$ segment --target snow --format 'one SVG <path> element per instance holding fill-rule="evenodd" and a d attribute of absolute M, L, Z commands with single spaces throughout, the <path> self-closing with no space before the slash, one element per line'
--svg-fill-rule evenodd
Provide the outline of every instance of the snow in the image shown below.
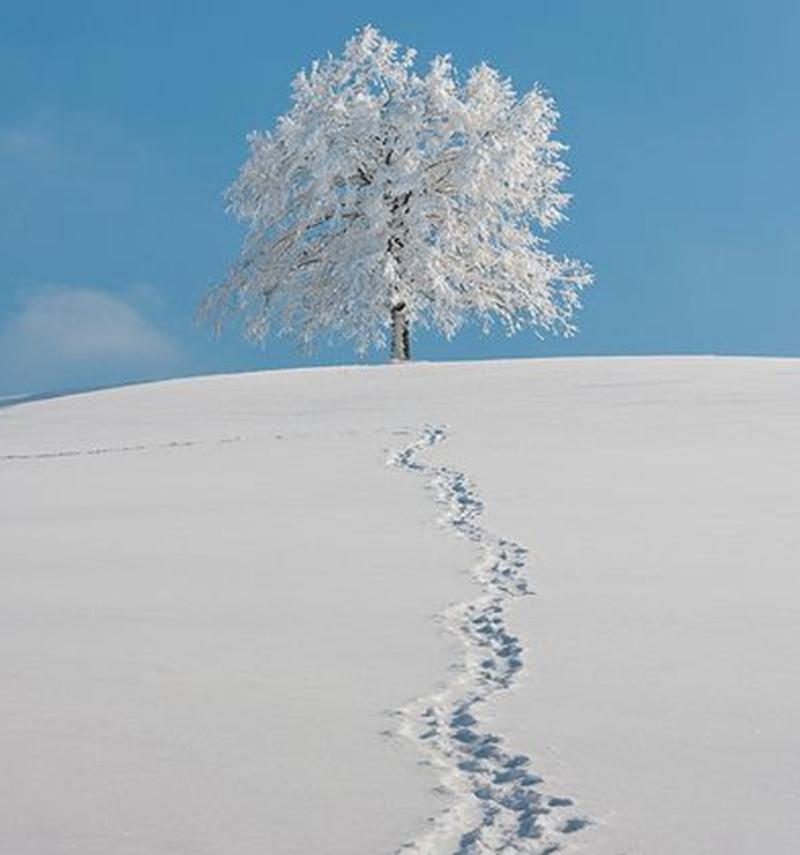
<path fill-rule="evenodd" d="M 352 342 L 359 351 L 385 346 L 390 319 L 399 340 L 406 324 L 435 326 L 449 337 L 468 320 L 514 333 L 527 326 L 570 335 L 581 289 L 593 280 L 587 265 L 550 253 L 545 233 L 564 220 L 570 197 L 560 188 L 569 171 L 562 158 L 566 146 L 552 138 L 559 117 L 554 101 L 537 86 L 519 97 L 508 79 L 484 63 L 460 75 L 448 55 L 435 57 L 426 72 L 415 69 L 415 55 L 367 25 L 348 40 L 340 57 L 329 55 L 294 77 L 291 108 L 270 131 L 249 134 L 249 156 L 227 195 L 230 210 L 248 227 L 242 251 L 223 284 L 210 292 L 200 310 L 217 327 L 238 316 L 246 336 L 262 342 L 272 330 L 295 336 L 304 345 L 333 336 Z M 397 340 L 392 357 L 408 358 Z"/>
<path fill-rule="evenodd" d="M 0 852 L 303 854 L 449 851 L 435 829 L 456 835 L 479 807 L 470 780 L 453 768 L 444 727 L 439 754 L 419 734 L 413 716 L 421 702 L 478 689 L 475 732 L 496 734 L 503 752 L 529 756 L 530 799 L 562 800 L 539 820 L 543 836 L 517 840 L 521 852 L 542 853 L 549 846 L 596 855 L 793 853 L 800 830 L 799 586 L 798 573 L 800 362 L 780 359 L 622 358 L 365 367 L 261 373 L 172 381 L 10 406 L 0 410 L 0 665 L 4 686 L 0 702 Z M 512 690 L 483 691 L 470 664 L 475 649 L 454 615 L 486 594 L 481 562 L 499 537 L 526 548 L 523 572 L 536 594 L 503 600 L 506 631 L 518 639 L 523 667 L 513 673 Z M 457 537 L 453 474 L 463 474 L 479 536 Z M 412 466 L 385 465 L 416 442 Z M 443 426 L 442 442 L 424 443 L 426 426 Z"/>

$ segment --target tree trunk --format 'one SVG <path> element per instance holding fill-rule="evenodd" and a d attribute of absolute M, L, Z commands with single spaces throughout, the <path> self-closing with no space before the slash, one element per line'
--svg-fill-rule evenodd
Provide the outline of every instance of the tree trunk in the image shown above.
<path fill-rule="evenodd" d="M 393 305 L 391 310 L 392 330 L 392 361 L 397 362 L 408 361 L 410 358 L 410 333 L 405 303 L 401 303 Z"/>

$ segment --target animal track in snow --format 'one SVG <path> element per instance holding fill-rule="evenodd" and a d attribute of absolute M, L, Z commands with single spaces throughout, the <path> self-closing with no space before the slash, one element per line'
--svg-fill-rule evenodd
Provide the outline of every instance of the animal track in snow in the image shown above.
<path fill-rule="evenodd" d="M 566 837 L 586 827 L 590 821 L 573 813 L 571 799 L 544 794 L 541 778 L 531 771 L 529 758 L 506 747 L 501 737 L 486 731 L 480 725 L 480 706 L 493 695 L 512 686 L 523 667 L 524 647 L 507 629 L 507 606 L 511 599 L 531 593 L 524 572 L 528 550 L 520 544 L 491 534 L 479 522 L 484 507 L 474 485 L 465 474 L 450 468 L 421 462 L 418 455 L 447 439 L 444 427 L 428 427 L 403 449 L 390 455 L 389 464 L 422 475 L 444 509 L 443 522 L 477 545 L 481 553 L 471 572 L 481 591 L 476 600 L 451 607 L 443 615 L 444 623 L 463 642 L 463 656 L 454 671 L 455 677 L 434 696 L 418 699 L 397 712 L 400 722 L 398 731 L 415 742 L 424 754 L 428 763 L 440 771 L 442 786 L 454 796 L 454 803 L 432 822 L 432 827 L 417 839 L 403 844 L 396 852 L 426 855 L 488 855 L 492 853 L 524 853 L 528 855 L 548 855 L 562 849 Z"/>
<path fill-rule="evenodd" d="M 232 436 L 209 442 L 193 440 L 180 440 L 150 444 L 141 444 L 118 446 L 107 446 L 82 449 L 74 449 L 47 451 L 27 453 L 0 454 L 0 461 L 41 460 L 114 454 L 194 447 L 214 444 L 223 445 L 241 441 L 244 438 L 237 436 Z"/>

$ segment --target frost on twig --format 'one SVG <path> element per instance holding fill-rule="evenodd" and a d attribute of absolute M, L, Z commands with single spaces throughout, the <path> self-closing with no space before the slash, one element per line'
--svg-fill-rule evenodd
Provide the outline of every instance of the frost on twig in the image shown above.
<path fill-rule="evenodd" d="M 570 335 L 581 288 L 592 280 L 584 264 L 549 253 L 542 233 L 562 221 L 569 198 L 560 188 L 568 171 L 561 157 L 566 147 L 552 138 L 558 117 L 554 101 L 538 88 L 518 97 L 509 81 L 485 64 L 471 70 L 462 82 L 448 57 L 436 57 L 424 74 L 415 70 L 415 52 L 404 50 L 369 26 L 349 40 L 342 55 L 317 62 L 294 78 L 292 106 L 271 131 L 249 134 L 250 155 L 227 196 L 230 211 L 248 226 L 243 249 L 224 282 L 207 296 L 200 311 L 218 327 L 231 315 L 241 318 L 247 337 L 260 341 L 271 331 L 292 335 L 308 347 L 322 334 L 350 341 L 359 352 L 388 343 L 393 321 L 407 326 L 390 337 L 399 342 L 410 325 L 432 325 L 451 337 L 468 318 L 486 328 L 496 321 L 510 334 L 526 326 Z"/>

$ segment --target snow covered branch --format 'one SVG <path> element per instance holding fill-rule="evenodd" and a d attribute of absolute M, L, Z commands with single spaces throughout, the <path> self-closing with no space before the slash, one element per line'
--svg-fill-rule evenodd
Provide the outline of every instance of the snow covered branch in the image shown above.
<path fill-rule="evenodd" d="M 563 220 L 569 197 L 560 189 L 568 170 L 561 158 L 565 147 L 552 138 L 558 117 L 554 101 L 537 88 L 519 98 L 508 81 L 487 65 L 477 67 L 460 83 L 449 57 L 436 57 L 425 75 L 414 71 L 414 55 L 367 26 L 348 42 L 341 57 L 331 57 L 298 74 L 293 85 L 293 106 L 272 131 L 249 135 L 250 155 L 228 194 L 229 210 L 249 227 L 242 253 L 225 282 L 208 295 L 203 311 L 219 325 L 230 314 L 242 316 L 246 335 L 260 341 L 273 329 L 296 336 L 306 346 L 325 333 L 352 341 L 358 351 L 384 346 L 393 327 L 393 342 L 407 341 L 409 325 L 434 325 L 450 337 L 469 318 L 487 327 L 496 319 L 511 333 L 528 326 L 570 335 L 581 289 L 592 280 L 585 264 L 549 253 L 543 233 Z"/>

